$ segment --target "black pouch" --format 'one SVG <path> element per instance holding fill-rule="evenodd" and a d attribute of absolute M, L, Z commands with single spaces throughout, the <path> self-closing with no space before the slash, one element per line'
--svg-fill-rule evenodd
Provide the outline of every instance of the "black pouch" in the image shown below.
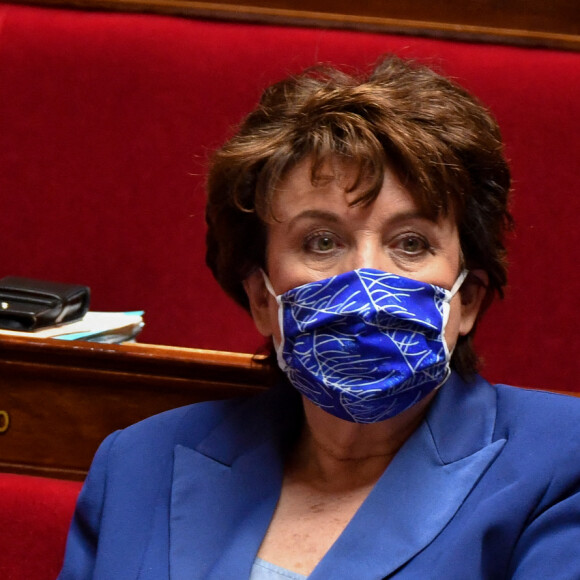
<path fill-rule="evenodd" d="M 77 320 L 83 317 L 89 309 L 90 290 L 87 286 L 58 283 L 12 276 L 0 278 L 0 328 L 21 331 L 33 331 L 43 327 L 54 326 Z"/>

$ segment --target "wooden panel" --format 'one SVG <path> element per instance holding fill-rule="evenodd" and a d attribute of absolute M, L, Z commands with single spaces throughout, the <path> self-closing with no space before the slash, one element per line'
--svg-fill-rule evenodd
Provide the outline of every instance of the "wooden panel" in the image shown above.
<path fill-rule="evenodd" d="M 115 10 L 151 12 L 197 16 L 331 27 L 354 28 L 472 40 L 502 42 L 580 50 L 580 11 L 577 0 L 483 0 L 449 0 L 445 2 L 433 2 L 429 0 L 411 0 L 405 3 L 398 0 L 368 0 L 361 2 L 351 2 L 347 0 L 214 0 L 210 2 L 191 0 L 12 0 L 18 3 L 25 3 Z"/>
<path fill-rule="evenodd" d="M 273 376 L 249 355 L 145 345 L 103 345 L 81 342 L 69 343 L 53 340 L 0 339 L 0 471 L 37 474 L 76 479 L 83 479 L 99 443 L 108 433 L 165 410 L 199 401 L 232 397 L 256 392 L 272 382 Z"/>

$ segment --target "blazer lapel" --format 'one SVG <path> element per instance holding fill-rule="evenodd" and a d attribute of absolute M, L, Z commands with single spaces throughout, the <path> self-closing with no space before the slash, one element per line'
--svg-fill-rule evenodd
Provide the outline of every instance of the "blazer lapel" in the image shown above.
<path fill-rule="evenodd" d="M 376 579 L 389 577 L 434 540 L 456 512 L 503 447 L 505 440 L 493 441 L 496 406 L 494 389 L 480 378 L 475 385 L 467 385 L 453 374 L 432 404 L 428 417 L 401 449 L 350 523 L 310 576 L 311 580 L 363 578 Z M 241 578 L 249 576 L 253 560 L 269 524 L 279 496 L 283 473 L 282 447 L 301 426 L 301 407 L 280 390 L 250 401 L 237 410 L 198 444 L 176 446 L 170 520 L 170 580 Z"/>
<path fill-rule="evenodd" d="M 174 452 L 174 468 L 170 520 L 170 580 L 241 578 L 249 577 L 253 560 L 269 524 L 279 496 L 283 472 L 282 458 L 284 441 L 301 425 L 300 406 L 284 404 L 285 396 L 278 393 L 268 393 L 248 402 L 230 416 L 194 448 L 184 445 L 177 445 Z M 286 407 L 286 414 L 281 416 L 279 406 Z"/>
<path fill-rule="evenodd" d="M 475 385 L 466 385 L 454 375 L 442 389 L 432 406 L 428 417 L 399 452 L 348 526 L 310 576 L 309 580 L 325 580 L 329 578 L 359 578 L 378 579 L 388 577 L 431 543 L 458 510 L 472 489 L 503 447 L 505 440 L 492 441 L 495 418 L 495 391 L 482 380 Z"/>

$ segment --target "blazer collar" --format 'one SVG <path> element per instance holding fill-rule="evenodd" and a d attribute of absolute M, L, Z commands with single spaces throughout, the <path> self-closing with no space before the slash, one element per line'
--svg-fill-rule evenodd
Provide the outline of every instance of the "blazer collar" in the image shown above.
<path fill-rule="evenodd" d="M 295 390 L 285 385 L 280 385 L 239 405 L 200 442 L 191 447 L 186 440 L 175 447 L 170 519 L 170 580 L 191 580 L 193 570 L 195 578 L 214 579 L 249 577 L 251 566 L 270 521 L 279 497 L 282 482 L 284 447 L 292 442 L 294 435 L 299 433 L 303 420 L 300 398 Z"/>
<path fill-rule="evenodd" d="M 435 399 L 426 419 L 401 449 L 350 523 L 311 575 L 311 580 L 325 580 L 341 569 L 341 577 L 388 577 L 432 541 L 455 514 L 469 493 L 503 447 L 505 440 L 492 441 L 496 409 L 495 390 L 481 378 L 470 386 L 453 374 Z M 286 388 L 277 388 L 240 406 L 193 448 L 186 445 L 176 445 L 170 519 L 170 580 L 191 579 L 192 569 L 198 578 L 217 579 L 236 577 L 248 577 L 253 560 L 269 524 L 280 493 L 283 449 L 301 424 L 301 407 L 294 392 Z"/>
<path fill-rule="evenodd" d="M 474 385 L 466 385 L 455 373 L 443 387 L 433 403 L 425 420 L 399 451 L 367 499 L 341 535 L 308 579 L 322 580 L 333 576 L 332 570 L 341 570 L 341 578 L 386 578 L 395 572 L 434 540 L 458 510 L 468 495 L 503 447 L 505 440 L 492 441 L 495 417 L 496 398 L 494 388 L 479 378 Z"/>

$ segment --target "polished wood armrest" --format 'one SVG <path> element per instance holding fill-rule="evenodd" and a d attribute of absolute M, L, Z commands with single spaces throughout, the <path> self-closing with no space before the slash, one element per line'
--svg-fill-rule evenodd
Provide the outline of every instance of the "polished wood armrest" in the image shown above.
<path fill-rule="evenodd" d="M 108 433 L 165 410 L 200 401 L 247 395 L 268 387 L 274 380 L 272 372 L 255 357 L 245 354 L 139 344 L 110 345 L 87 342 L 70 342 L 52 339 L 14 338 L 0 337 L 0 470 L 77 479 L 83 478 L 99 443 Z"/>

